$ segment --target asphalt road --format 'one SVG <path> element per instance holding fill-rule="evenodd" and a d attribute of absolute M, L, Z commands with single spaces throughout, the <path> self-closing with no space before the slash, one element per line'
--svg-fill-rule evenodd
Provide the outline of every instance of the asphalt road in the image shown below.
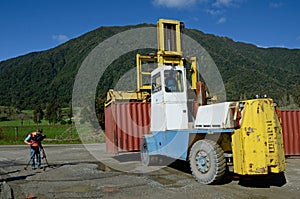
<path fill-rule="evenodd" d="M 150 198 L 160 199 L 177 198 L 221 198 L 240 199 L 247 198 L 251 199 L 260 198 L 300 198 L 300 159 L 287 159 L 287 170 L 284 175 L 277 175 L 264 177 L 246 178 L 239 179 L 235 176 L 227 182 L 221 185 L 205 185 L 197 183 L 189 171 L 189 167 L 187 163 L 182 161 L 175 161 L 169 166 L 156 166 L 146 167 L 141 165 L 139 159 L 139 154 L 123 154 L 116 156 L 105 153 L 105 144 L 96 144 L 94 145 L 49 145 L 44 147 L 49 165 L 45 170 L 32 170 L 29 166 L 27 170 L 23 170 L 29 159 L 29 150 L 27 146 L 0 146 L 0 182 L 5 182 L 12 188 L 14 198 L 24 198 L 28 197 L 45 199 L 52 198 L 122 198 L 134 199 L 141 198 L 145 199 Z M 44 166 L 46 164 L 45 159 L 43 159 Z"/>

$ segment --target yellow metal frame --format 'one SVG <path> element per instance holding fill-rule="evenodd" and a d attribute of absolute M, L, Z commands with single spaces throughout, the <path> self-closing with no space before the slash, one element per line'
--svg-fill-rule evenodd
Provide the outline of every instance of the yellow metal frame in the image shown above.
<path fill-rule="evenodd" d="M 151 95 L 147 92 L 126 91 L 119 91 L 109 90 L 107 93 L 106 101 L 104 105 L 105 105 L 105 107 L 109 106 L 112 103 L 116 101 L 130 102 L 135 101 L 143 102 L 147 102 L 150 96 Z"/>
<path fill-rule="evenodd" d="M 142 68 L 143 63 L 151 62 L 153 63 L 157 63 L 158 66 L 169 65 L 184 66 L 183 55 L 181 49 L 181 30 L 184 24 L 179 21 L 175 20 L 164 19 L 160 19 L 157 23 L 158 50 L 157 54 L 148 55 L 144 55 L 138 54 L 136 56 L 137 83 L 137 88 L 136 92 L 140 92 L 142 91 L 151 93 L 151 85 L 143 85 L 143 78 L 152 74 L 147 71 L 143 71 Z M 192 74 L 192 82 L 191 89 L 196 89 L 197 76 L 196 57 L 191 57 L 189 61 L 191 62 L 191 67 L 190 71 Z M 176 36 L 172 39 L 174 40 L 175 49 L 170 50 L 165 47 L 166 31 Z"/>
<path fill-rule="evenodd" d="M 169 65 L 173 64 L 174 65 L 183 66 L 183 61 L 182 59 L 183 55 L 181 49 L 181 29 L 183 25 L 181 22 L 176 20 L 160 19 L 157 23 L 157 31 L 158 45 L 158 49 L 157 58 L 158 66 L 165 65 Z M 175 44 L 175 49 L 169 49 L 169 48 L 165 46 L 166 42 L 168 38 L 174 46 Z M 168 33 L 173 36 L 175 35 L 175 37 L 172 41 L 172 37 L 167 38 L 166 34 Z"/>
<path fill-rule="evenodd" d="M 151 76 L 151 72 L 147 72 L 142 70 L 142 64 L 145 62 L 156 62 L 157 58 L 157 56 L 155 55 L 143 55 L 137 54 L 136 56 L 136 60 L 137 78 L 137 91 L 145 90 L 150 92 L 151 88 L 151 85 L 143 85 L 142 81 L 144 76 Z"/>
<path fill-rule="evenodd" d="M 181 48 L 181 30 L 184 24 L 179 21 L 175 20 L 164 19 L 160 19 L 157 23 L 158 50 L 157 54 L 147 55 L 143 55 L 137 54 L 136 57 L 137 83 L 137 87 L 135 91 L 109 91 L 107 94 L 107 98 L 105 104 L 107 106 L 114 101 L 122 101 L 126 100 L 137 101 L 147 101 L 150 97 L 151 89 L 151 85 L 143 85 L 143 78 L 146 76 L 150 76 L 151 72 L 147 71 L 143 71 L 142 67 L 143 63 L 157 63 L 157 67 L 165 65 L 184 66 L 183 55 Z M 192 74 L 192 82 L 191 89 L 196 89 L 197 76 L 196 57 L 192 57 L 189 61 L 191 62 L 191 67 L 190 71 Z M 172 43 L 172 49 L 166 46 L 164 46 L 169 43 Z"/>
<path fill-rule="evenodd" d="M 273 100 L 271 99 L 256 99 L 250 100 L 243 101 L 244 107 L 241 113 L 242 114 L 240 128 L 235 130 L 232 136 L 232 148 L 234 167 L 234 172 L 241 175 L 258 175 L 272 173 L 279 173 L 285 171 L 285 161 L 283 143 L 283 137 L 281 125 L 275 110 Z"/>
<path fill-rule="evenodd" d="M 181 39 L 180 33 L 181 35 L 181 30 L 183 23 L 182 23 L 179 21 L 175 20 L 163 19 L 159 19 L 159 20 L 157 23 L 158 37 L 157 35 L 158 41 L 158 51 L 165 51 L 166 54 L 182 56 L 181 45 Z M 165 44 L 165 39 L 167 38 L 163 35 L 165 35 L 165 32 L 168 26 L 171 27 L 175 27 L 173 30 L 176 35 L 176 50 L 168 51 L 164 44 Z"/>
<path fill-rule="evenodd" d="M 190 58 L 191 64 L 191 71 L 189 71 L 193 74 L 192 75 L 191 81 L 192 79 L 191 85 L 191 89 L 196 89 L 197 79 L 197 68 L 196 64 L 197 60 L 196 62 L 196 57 L 192 57 Z"/>

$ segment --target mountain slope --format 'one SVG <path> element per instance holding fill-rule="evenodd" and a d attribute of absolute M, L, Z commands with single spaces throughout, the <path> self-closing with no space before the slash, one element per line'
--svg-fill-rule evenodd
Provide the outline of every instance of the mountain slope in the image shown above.
<path fill-rule="evenodd" d="M 22 109 L 27 108 L 32 108 L 37 104 L 45 105 L 49 102 L 56 100 L 63 106 L 68 106 L 71 100 L 72 88 L 77 71 L 84 59 L 93 48 L 106 39 L 117 33 L 133 28 L 154 25 L 142 24 L 135 26 L 111 27 L 102 27 L 71 40 L 55 48 L 40 52 L 32 53 L 12 59 L 6 61 L 0 62 L 0 105 L 4 105 L 18 107 Z M 227 95 L 227 100 L 238 100 L 242 97 L 252 97 L 256 94 L 267 94 L 278 102 L 282 101 L 283 96 L 292 96 L 299 105 L 300 93 L 300 50 L 294 50 L 279 48 L 271 48 L 267 49 L 259 48 L 253 45 L 239 42 L 235 42 L 229 38 L 206 34 L 200 31 L 192 29 L 185 29 L 184 33 L 188 35 L 197 41 L 209 52 L 219 69 L 226 87 Z M 115 61 L 106 71 L 101 80 L 101 88 L 99 88 L 99 95 L 104 97 L 107 90 L 113 87 L 116 82 L 125 72 L 134 67 L 135 63 L 135 52 L 132 52 Z"/>
<path fill-rule="evenodd" d="M 71 98 L 73 82 L 78 69 L 80 67 L 81 63 L 91 50 L 99 44 L 99 43 L 113 35 L 131 28 L 131 26 L 125 27 L 102 27 L 71 40 L 55 48 L 41 52 L 36 52 L 5 61 L 0 62 L 0 77 L 1 81 L 0 88 L 0 104 L 23 108 L 32 108 L 37 104 L 41 104 L 45 105 L 48 102 L 58 99 L 63 106 L 67 106 L 69 103 Z"/>
<path fill-rule="evenodd" d="M 225 84 L 228 100 L 236 100 L 242 95 L 248 97 L 252 97 L 256 94 L 267 94 L 279 101 L 283 95 L 292 95 L 296 98 L 299 97 L 300 73 L 300 50 L 294 50 L 279 48 L 270 48 L 266 49 L 257 47 L 253 45 L 237 42 L 225 37 L 219 37 L 204 34 L 196 30 L 186 30 L 186 34 L 187 34 L 194 38 L 209 52 L 219 69 Z"/>

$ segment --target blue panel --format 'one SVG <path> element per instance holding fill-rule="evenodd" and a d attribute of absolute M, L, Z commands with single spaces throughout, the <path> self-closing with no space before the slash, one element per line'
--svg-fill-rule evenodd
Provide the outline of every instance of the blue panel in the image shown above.
<path fill-rule="evenodd" d="M 146 140 L 148 145 L 149 155 L 164 155 L 170 157 L 172 157 L 178 159 L 185 159 L 187 154 L 188 143 L 189 137 L 189 131 L 183 130 L 178 131 L 172 130 L 173 131 L 154 132 L 150 134 L 145 135 Z"/>
<path fill-rule="evenodd" d="M 231 129 L 208 129 L 210 130 L 204 129 L 191 129 L 187 130 L 172 130 L 156 132 L 153 132 L 150 134 L 143 135 L 146 139 L 148 147 L 149 153 L 149 155 L 162 155 L 170 157 L 177 159 L 181 159 L 186 160 L 187 158 L 187 153 L 189 142 L 189 135 L 192 134 L 208 134 L 231 133 L 235 130 Z"/>
<path fill-rule="evenodd" d="M 188 144 L 189 140 L 189 135 L 188 131 L 168 131 L 164 134 L 166 135 L 165 137 L 167 141 L 166 144 L 166 154 L 164 155 L 171 157 L 179 159 L 185 159 L 187 155 Z"/>

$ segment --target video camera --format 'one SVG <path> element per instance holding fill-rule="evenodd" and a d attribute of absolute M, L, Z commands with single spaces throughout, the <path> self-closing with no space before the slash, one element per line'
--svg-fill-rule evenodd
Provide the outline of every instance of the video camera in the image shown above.
<path fill-rule="evenodd" d="M 43 136 L 42 131 L 40 131 L 40 134 L 36 134 L 36 135 L 32 137 L 32 140 L 38 142 L 42 142 L 46 137 L 46 135 L 44 135 Z"/>

